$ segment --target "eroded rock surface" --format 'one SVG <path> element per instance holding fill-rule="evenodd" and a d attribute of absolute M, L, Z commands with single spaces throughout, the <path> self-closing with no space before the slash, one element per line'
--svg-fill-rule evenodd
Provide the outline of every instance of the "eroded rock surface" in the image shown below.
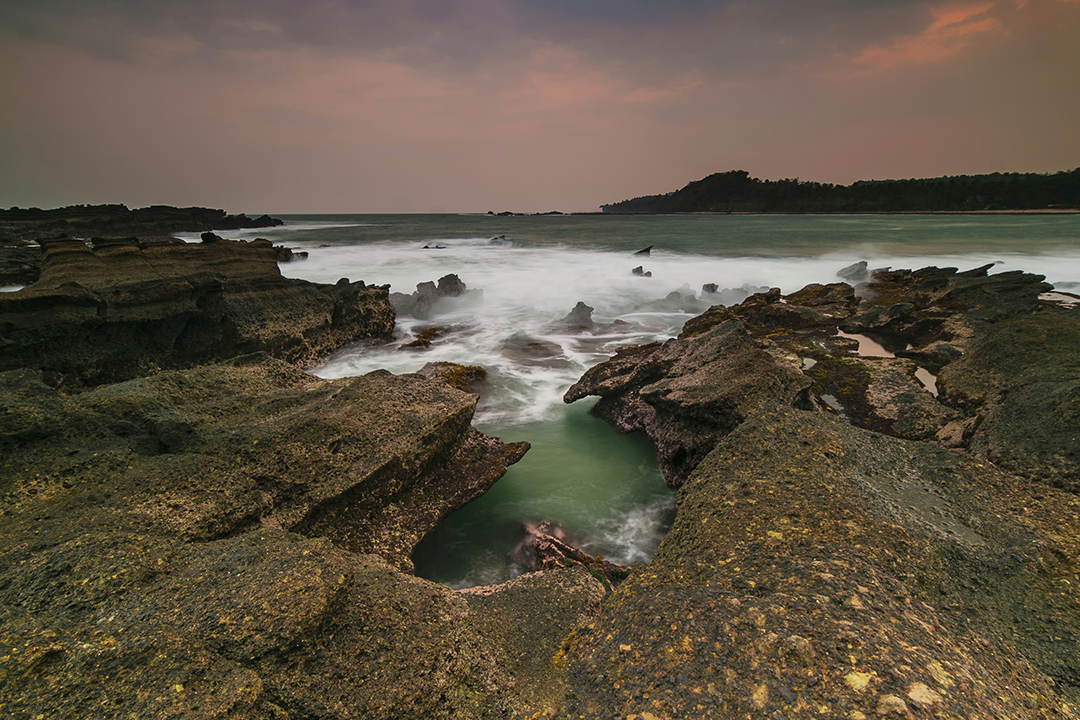
<path fill-rule="evenodd" d="M 264 352 L 296 364 L 309 364 L 346 343 L 365 338 L 390 337 L 395 319 L 384 288 L 344 280 L 331 287 L 280 276 L 275 250 L 269 241 L 184 244 L 145 243 L 136 239 L 100 241 L 93 247 L 74 239 L 44 241 L 40 279 L 18 292 L 0 294 L 0 370 L 28 367 L 43 370 L 50 383 L 78 388 L 123 380 L 164 368 L 184 367 L 252 352 Z"/>
<path fill-rule="evenodd" d="M 405 574 L 412 548 L 438 520 L 486 490 L 528 447 L 484 436 L 469 426 L 477 398 L 440 382 L 379 372 L 356 378 L 322 382 L 282 361 L 257 357 L 152 376 L 66 396 L 28 369 L 0 373 L 0 490 L 5 523 L 0 528 L 0 706 L 7 717 L 32 712 L 54 717 L 174 715 L 184 717 L 495 717 L 552 702 L 563 693 L 550 661 L 566 634 L 595 615 L 605 588 L 583 569 L 564 569 L 467 596 Z M 514 643 L 502 640 L 515 627 Z"/>
<path fill-rule="evenodd" d="M 859 429 L 827 414 L 779 408 L 754 414 L 718 444 L 680 489 L 676 520 L 648 568 L 632 574 L 607 601 L 597 622 L 568 640 L 567 665 L 572 689 L 566 716 L 621 717 L 648 712 L 657 717 L 872 717 L 886 696 L 904 698 L 919 716 L 1071 718 L 1080 680 L 1076 573 L 1080 500 L 1074 495 L 1032 485 L 962 453 Z"/>

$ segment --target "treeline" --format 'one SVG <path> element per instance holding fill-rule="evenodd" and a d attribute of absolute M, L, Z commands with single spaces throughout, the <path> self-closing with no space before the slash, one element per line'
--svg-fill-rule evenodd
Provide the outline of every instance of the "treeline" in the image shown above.
<path fill-rule="evenodd" d="M 997 173 L 985 175 L 967 175 L 920 179 L 859 181 L 847 186 L 787 179 L 775 181 L 757 179 L 740 170 L 714 174 L 667 194 L 640 197 L 602 206 L 603 213 L 680 213 L 703 212 L 800 213 L 853 213 L 1018 210 L 1080 208 L 1080 168 L 1050 174 L 1022 173 Z"/>

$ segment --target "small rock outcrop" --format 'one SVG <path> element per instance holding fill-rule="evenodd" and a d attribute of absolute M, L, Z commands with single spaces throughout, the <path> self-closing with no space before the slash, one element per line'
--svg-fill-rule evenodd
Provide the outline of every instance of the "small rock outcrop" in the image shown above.
<path fill-rule="evenodd" d="M 428 319 L 435 305 L 441 300 L 448 298 L 471 297 L 482 297 L 482 290 L 469 290 L 456 274 L 449 274 L 439 279 L 438 284 L 430 281 L 418 284 L 416 290 L 410 295 L 396 292 L 390 293 L 389 299 L 398 315 L 412 317 L 419 319 Z"/>

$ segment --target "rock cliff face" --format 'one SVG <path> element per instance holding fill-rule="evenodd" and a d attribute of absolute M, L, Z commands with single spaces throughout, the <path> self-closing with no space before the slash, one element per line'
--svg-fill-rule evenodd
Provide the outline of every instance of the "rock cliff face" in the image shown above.
<path fill-rule="evenodd" d="M 0 370 L 28 367 L 43 370 L 49 383 L 80 387 L 128 379 L 155 369 L 183 367 L 252 352 L 262 352 L 299 364 L 306 364 L 351 341 L 390 336 L 395 318 L 384 288 L 343 281 L 331 287 L 282 277 L 277 267 L 275 250 L 269 241 L 172 244 L 100 239 L 92 246 L 75 239 L 44 241 L 41 277 L 19 292 L 0 294 Z"/>

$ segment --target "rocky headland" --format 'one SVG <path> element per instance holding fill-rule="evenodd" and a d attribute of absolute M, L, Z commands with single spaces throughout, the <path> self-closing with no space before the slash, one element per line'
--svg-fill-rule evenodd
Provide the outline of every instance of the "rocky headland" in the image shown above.
<path fill-rule="evenodd" d="M 594 411 L 623 431 L 643 431 L 653 439 L 665 479 L 679 488 L 676 521 L 651 562 L 613 576 L 545 526 L 535 528 L 542 569 L 498 586 L 456 591 L 411 575 L 410 551 L 439 520 L 487 490 L 528 448 L 483 435 L 470 426 L 483 369 L 433 364 L 417 375 L 373 374 L 325 382 L 302 368 L 345 343 L 385 341 L 395 320 L 386 288 L 344 280 L 330 287 L 281 277 L 269 242 L 188 244 L 44 242 L 41 279 L 0 299 L 0 710 L 3 717 L 352 718 L 592 717 L 597 718 L 1072 718 L 1080 698 L 1079 497 L 1080 311 L 1041 298 L 1048 288 L 1037 275 L 944 269 L 883 271 L 782 296 L 776 289 L 707 310 L 669 342 L 627 348 L 586 373 L 565 398 L 601 397 Z M 584 305 L 563 322 L 587 328 L 592 319 Z M 433 292 L 396 299 L 415 305 Z"/>
<path fill-rule="evenodd" d="M 20 208 L 0 209 L 0 242 L 19 243 L 44 237 L 71 236 L 87 238 L 95 236 L 166 236 L 180 232 L 196 232 L 274 227 L 282 225 L 282 220 L 265 215 L 252 218 L 244 214 L 228 215 L 225 210 L 195 207 L 151 206 L 132 210 L 121 204 L 105 205 L 80 205 L 44 210 L 36 208 Z"/>

